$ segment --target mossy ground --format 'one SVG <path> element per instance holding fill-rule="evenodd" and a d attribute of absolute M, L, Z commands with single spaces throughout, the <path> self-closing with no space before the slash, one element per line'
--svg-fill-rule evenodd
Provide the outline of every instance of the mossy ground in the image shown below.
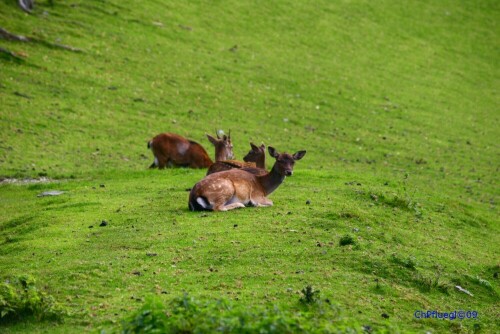
<path fill-rule="evenodd" d="M 48 177 L 53 183 L 0 185 L 0 276 L 4 278 L 29 273 L 74 314 L 61 324 L 28 322 L 1 327 L 4 332 L 78 332 L 108 328 L 138 308 L 149 293 L 170 299 L 186 293 L 201 298 L 229 298 L 249 307 L 271 303 L 294 310 L 306 285 L 311 285 L 342 309 L 343 318 L 379 329 L 407 332 L 477 332 L 492 332 L 498 327 L 499 159 L 499 5 L 496 1 L 375 1 L 264 2 L 246 3 L 238 1 L 189 3 L 116 1 L 38 1 L 34 14 L 25 14 L 11 1 L 0 1 L 0 26 L 14 33 L 36 38 L 39 42 L 25 43 L 0 40 L 0 47 L 17 53 L 20 59 L 2 54 L 0 60 L 0 174 L 7 178 Z M 269 208 L 251 208 L 223 213 L 195 213 L 187 211 L 187 189 L 203 177 L 205 170 L 146 170 L 153 160 L 145 142 L 160 132 L 173 131 L 202 143 L 213 154 L 205 135 L 217 129 L 231 130 L 237 159 L 249 150 L 249 141 L 271 145 L 282 151 L 308 150 L 306 156 L 296 164 L 295 172 L 271 197 L 275 205 Z M 456 321 L 414 319 L 415 310 L 478 310 L 480 318 Z M 36 197 L 46 190 L 63 190 L 63 196 Z M 349 234 L 355 243 L 340 247 L 340 238 Z M 454 289 L 457 284 L 473 293 L 473 297 Z M 54 45 L 67 45 L 83 50 L 77 53 Z"/>

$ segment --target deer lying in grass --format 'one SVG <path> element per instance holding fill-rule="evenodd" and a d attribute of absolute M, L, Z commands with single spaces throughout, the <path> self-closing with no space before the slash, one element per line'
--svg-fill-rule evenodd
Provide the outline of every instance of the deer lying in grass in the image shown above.
<path fill-rule="evenodd" d="M 254 174 L 263 174 L 267 172 L 265 169 L 265 147 L 263 144 L 259 147 L 250 142 L 251 149 L 248 153 L 243 159 L 245 161 L 229 160 L 218 161 L 211 165 L 208 170 L 206 176 L 217 172 L 229 170 L 235 168 L 248 168 L 247 172 L 248 171 Z"/>
<path fill-rule="evenodd" d="M 213 163 L 206 151 L 200 144 L 173 133 L 163 133 L 158 135 L 148 142 L 148 146 L 152 151 L 155 158 L 153 163 L 150 168 L 157 167 L 161 169 L 174 166 L 196 168 L 209 168 Z M 217 139 L 207 134 L 207 138 L 215 147 L 215 161 L 230 159 L 233 158 L 233 148 L 229 132 L 229 136 L 224 135 L 221 139 L 217 133 Z"/>
<path fill-rule="evenodd" d="M 272 206 L 273 202 L 266 197 L 274 191 L 284 181 L 285 177 L 292 175 L 295 161 L 302 159 L 307 151 L 299 151 L 292 155 L 285 153 L 279 153 L 272 147 L 268 147 L 269 154 L 276 159 L 271 171 L 263 175 L 255 175 L 240 169 L 233 169 L 212 174 L 207 176 L 196 184 L 191 190 L 189 198 L 189 209 L 193 211 L 209 210 L 218 211 L 225 211 L 247 206 Z"/>

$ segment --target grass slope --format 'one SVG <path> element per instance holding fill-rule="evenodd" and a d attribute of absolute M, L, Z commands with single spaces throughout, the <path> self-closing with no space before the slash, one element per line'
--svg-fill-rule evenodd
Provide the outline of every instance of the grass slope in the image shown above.
<path fill-rule="evenodd" d="M 270 303 L 292 310 L 298 308 L 299 291 L 309 283 L 340 307 L 344 318 L 382 330 L 410 332 L 434 331 L 493 332 L 498 326 L 499 225 L 498 214 L 499 118 L 499 29 L 500 5 L 495 1 L 387 1 L 245 2 L 237 1 L 192 3 L 77 0 L 69 2 L 55 1 L 53 6 L 41 0 L 32 16 L 21 12 L 13 1 L 1 0 L 0 26 L 11 32 L 36 38 L 39 42 L 25 43 L 0 40 L 0 47 L 22 55 L 21 60 L 0 54 L 0 175 L 16 178 L 46 176 L 59 181 L 33 185 L 0 184 L 0 272 L 3 279 L 29 272 L 74 313 L 63 324 L 25 322 L 1 327 L 5 332 L 77 332 L 111 326 L 138 307 L 148 293 L 171 299 L 185 292 L 204 298 L 228 297 L 250 307 Z M 178 169 L 162 171 L 145 170 L 153 160 L 145 142 L 159 132 L 172 131 L 198 141 L 212 152 L 204 133 L 231 129 L 237 158 L 247 152 L 249 141 L 271 145 L 282 151 L 308 150 L 307 156 L 296 164 L 296 172 L 271 197 L 276 205 L 270 208 L 237 210 L 228 214 L 187 212 L 187 189 L 204 176 L 204 171 Z M 472 321 L 414 320 L 415 310 L 478 310 L 480 317 Z M 62 196 L 36 198 L 37 194 L 50 189 L 66 191 Z M 339 239 L 349 233 L 357 244 L 339 247 Z M 76 53 L 53 45 L 67 45 L 84 50 Z M 455 284 L 470 290 L 475 297 L 456 291 Z"/>

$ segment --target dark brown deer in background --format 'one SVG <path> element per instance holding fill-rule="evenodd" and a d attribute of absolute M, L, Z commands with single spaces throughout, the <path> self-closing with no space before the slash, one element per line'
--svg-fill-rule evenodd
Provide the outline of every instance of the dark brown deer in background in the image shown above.
<path fill-rule="evenodd" d="M 148 146 L 152 151 L 155 158 L 153 163 L 150 168 L 157 167 L 161 169 L 175 166 L 179 167 L 202 168 L 209 168 L 213 163 L 206 151 L 200 144 L 176 134 L 170 133 L 163 133 L 158 135 L 148 142 Z M 229 136 L 224 135 L 221 139 L 217 133 L 217 139 L 207 134 L 207 138 L 215 147 L 215 161 L 230 159 L 233 157 L 233 148 L 229 132 Z"/>
<path fill-rule="evenodd" d="M 269 147 L 268 150 L 270 155 L 276 159 L 271 171 L 263 175 L 255 175 L 240 169 L 233 169 L 212 174 L 207 176 L 196 184 L 192 189 L 189 196 L 189 209 L 193 211 L 209 210 L 218 211 L 225 211 L 247 206 L 272 206 L 273 202 L 266 197 L 274 191 L 284 181 L 285 177 L 292 175 L 295 161 L 301 159 L 306 153 L 306 151 L 300 151 L 292 155 L 285 153 L 279 154 L 273 147 Z"/>
<path fill-rule="evenodd" d="M 226 160 L 218 161 L 209 167 L 206 176 L 217 172 L 229 170 L 235 168 L 250 168 L 246 171 L 256 174 L 263 174 L 267 172 L 265 169 L 265 145 L 257 146 L 252 143 L 250 143 L 252 149 L 248 153 L 243 159 L 245 161 L 231 160 Z"/>

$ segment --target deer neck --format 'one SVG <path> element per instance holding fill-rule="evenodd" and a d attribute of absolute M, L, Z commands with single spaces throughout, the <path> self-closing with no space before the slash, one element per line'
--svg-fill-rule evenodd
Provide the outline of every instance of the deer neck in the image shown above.
<path fill-rule="evenodd" d="M 269 173 L 268 173 L 264 175 L 256 177 L 258 178 L 266 196 L 270 194 L 279 187 L 280 184 L 284 181 L 285 177 L 285 176 L 280 174 L 275 167 L 274 165 L 272 169 Z"/>
<path fill-rule="evenodd" d="M 215 153 L 215 160 L 216 162 L 219 161 L 227 160 L 227 158 L 224 152 L 222 151 L 218 152 L 217 150 Z"/>
<path fill-rule="evenodd" d="M 258 159 L 255 161 L 256 165 L 256 167 L 265 169 L 266 168 L 265 163 L 265 156 L 262 156 L 264 157 Z"/>

